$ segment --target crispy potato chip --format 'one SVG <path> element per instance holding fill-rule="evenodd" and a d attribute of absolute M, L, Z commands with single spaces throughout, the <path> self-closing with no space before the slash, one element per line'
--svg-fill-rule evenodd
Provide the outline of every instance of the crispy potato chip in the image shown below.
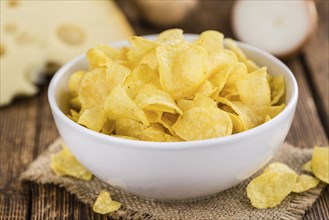
<path fill-rule="evenodd" d="M 230 117 L 233 125 L 233 129 L 232 133 L 238 133 L 243 131 L 246 130 L 246 126 L 242 118 L 240 117 L 242 116 L 239 116 L 233 113 L 227 112 L 227 113 Z"/>
<path fill-rule="evenodd" d="M 269 81 L 269 85 L 271 90 L 271 105 L 273 105 L 280 104 L 284 102 L 285 88 L 285 80 L 284 76 L 280 75 L 278 76 L 272 76 Z"/>
<path fill-rule="evenodd" d="M 199 88 L 196 93 L 200 93 L 206 95 L 204 96 L 208 96 L 208 97 L 213 95 L 214 93 L 214 92 L 218 91 L 218 87 L 217 89 L 209 80 L 206 80 Z"/>
<path fill-rule="evenodd" d="M 279 170 L 272 170 L 265 172 L 255 178 L 248 184 L 247 189 L 247 195 L 251 202 L 253 206 L 260 209 L 271 208 L 281 203 L 281 202 L 292 190 L 295 185 L 298 175 L 291 172 L 282 172 Z"/>
<path fill-rule="evenodd" d="M 308 175 L 303 174 L 299 176 L 298 175 L 297 181 L 294 186 L 292 190 L 292 191 L 296 193 L 300 193 L 308 190 L 317 186 L 320 182 L 318 179 Z"/>
<path fill-rule="evenodd" d="M 120 118 L 116 120 L 115 127 L 116 125 L 115 131 L 116 135 L 133 137 L 134 138 L 139 139 L 139 138 L 145 130 L 148 127 L 137 121 L 132 119 L 126 118 Z"/>
<path fill-rule="evenodd" d="M 112 46 L 101 44 L 103 45 L 98 45 L 96 48 L 102 51 L 105 55 L 113 60 L 119 61 L 121 60 L 125 60 L 126 58 L 126 54 L 128 51 L 128 49 L 124 47 L 119 49 L 111 47 Z"/>
<path fill-rule="evenodd" d="M 127 54 L 128 61 L 131 63 L 131 67 L 136 67 L 140 61 L 146 54 L 152 50 L 154 50 L 159 44 L 158 42 L 152 41 L 149 40 L 142 37 L 134 36 L 133 36 L 129 38 L 129 41 L 132 46 L 132 48 L 130 48 Z"/>
<path fill-rule="evenodd" d="M 101 67 L 105 67 L 114 61 L 106 55 L 103 51 L 98 48 L 93 48 L 89 50 L 88 49 L 87 55 L 87 59 L 89 63 L 89 65 L 92 69 Z"/>
<path fill-rule="evenodd" d="M 165 133 L 163 129 L 160 125 L 156 124 L 152 124 L 151 126 L 146 128 L 141 134 L 139 138 L 140 139 L 146 141 L 153 141 L 162 142 L 166 141 L 166 138 Z"/>
<path fill-rule="evenodd" d="M 147 120 L 151 123 L 155 123 L 160 121 L 162 116 L 163 112 L 157 111 L 148 111 L 144 110 L 144 114 L 146 115 Z"/>
<path fill-rule="evenodd" d="M 159 34 L 156 40 L 158 42 L 165 44 L 176 44 L 180 43 L 184 41 L 183 30 L 179 29 L 170 29 L 165 31 L 164 31 Z"/>
<path fill-rule="evenodd" d="M 158 59 L 159 65 L 160 82 L 163 88 L 170 93 L 175 100 L 177 100 L 192 95 L 204 81 L 206 79 L 207 65 L 207 60 L 208 56 L 206 50 L 200 46 L 189 43 L 184 43 L 176 45 L 162 45 L 156 48 L 156 54 Z"/>
<path fill-rule="evenodd" d="M 225 39 L 224 41 L 227 47 L 228 48 L 235 53 L 239 61 L 244 63 L 247 67 L 248 68 L 248 72 L 252 72 L 257 70 L 258 68 L 259 70 L 259 66 L 249 59 L 246 56 L 243 52 L 237 45 L 234 40 L 227 38 L 229 39 Z"/>
<path fill-rule="evenodd" d="M 79 94 L 79 92 L 81 81 L 86 72 L 84 71 L 77 71 L 72 74 L 69 80 L 69 91 L 72 97 L 77 97 Z"/>
<path fill-rule="evenodd" d="M 312 172 L 312 161 L 311 160 L 309 161 L 302 166 L 302 170 L 305 171 L 313 173 Z"/>
<path fill-rule="evenodd" d="M 95 108 L 86 109 L 84 110 L 79 118 L 78 123 L 85 126 L 90 129 L 98 132 L 101 130 L 106 121 L 106 114 L 105 110 L 100 108 L 94 107 Z"/>
<path fill-rule="evenodd" d="M 271 102 L 271 93 L 270 88 L 267 81 L 266 74 L 267 76 L 266 68 L 264 67 L 262 68 L 257 70 L 251 73 L 246 75 L 242 78 L 236 82 L 236 84 L 240 97 L 241 101 L 247 104 L 248 105 L 269 106 L 270 106 Z"/>
<path fill-rule="evenodd" d="M 149 84 L 151 83 L 160 87 L 159 76 L 157 72 L 149 67 L 149 65 L 145 64 L 141 64 L 137 66 L 127 78 L 123 85 L 126 91 L 130 98 L 134 100 L 137 95 L 139 91 L 139 90 L 143 88 L 145 84 Z"/>
<path fill-rule="evenodd" d="M 112 200 L 109 193 L 105 191 L 101 191 L 92 207 L 93 211 L 100 214 L 106 214 L 119 210 L 122 204 L 116 201 Z"/>
<path fill-rule="evenodd" d="M 81 82 L 79 94 L 79 98 L 83 109 L 86 109 L 94 107 L 104 108 L 103 107 L 106 97 L 110 94 L 110 90 L 107 83 L 106 78 L 106 73 L 105 69 L 101 68 L 97 68 L 93 70 L 88 72 L 87 71 Z"/>
<path fill-rule="evenodd" d="M 106 99 L 104 106 L 105 111 L 106 109 L 108 119 L 113 120 L 117 120 L 121 118 L 127 118 L 139 121 L 148 126 L 150 125 L 142 109 L 133 102 L 128 96 L 125 91 L 121 86 L 117 86 Z"/>
<path fill-rule="evenodd" d="M 69 150 L 65 145 L 62 145 L 63 149 L 59 152 L 51 155 L 51 161 L 50 166 L 57 176 L 70 176 L 74 177 L 78 179 L 89 180 L 92 178 L 92 174 L 81 165 L 74 157 Z"/>
<path fill-rule="evenodd" d="M 101 133 L 108 134 L 112 134 L 114 132 L 115 128 L 115 121 L 114 121 L 107 119 L 103 126 L 101 130 Z"/>
<path fill-rule="evenodd" d="M 182 114 L 182 112 L 178 107 L 173 99 L 169 94 L 153 85 L 154 84 L 146 84 L 139 92 L 137 96 L 134 101 L 139 106 L 144 110 L 153 111 L 165 112 Z"/>
<path fill-rule="evenodd" d="M 275 163 L 272 163 L 264 169 L 263 173 L 269 172 L 271 171 L 275 172 L 290 173 L 296 176 L 297 178 L 298 174 L 296 172 L 286 165 L 282 163 L 277 162 L 273 162 Z"/>
<path fill-rule="evenodd" d="M 311 162 L 312 170 L 315 176 L 322 181 L 328 184 L 329 184 L 329 148 L 328 146 L 322 147 L 315 146 L 314 148 Z"/>
<path fill-rule="evenodd" d="M 71 109 L 80 110 L 81 108 L 81 104 L 79 96 L 76 97 L 71 99 L 70 100 L 70 106 L 73 108 Z"/>
<path fill-rule="evenodd" d="M 266 115 L 264 123 L 270 121 L 271 119 L 272 118 L 268 115 Z"/>
<path fill-rule="evenodd" d="M 129 76 L 131 71 L 126 67 L 122 65 L 117 63 L 112 63 L 114 64 L 109 65 L 106 70 L 106 80 L 107 86 L 109 91 L 112 91 L 116 86 L 121 85 L 125 82 L 126 78 Z"/>
<path fill-rule="evenodd" d="M 232 132 L 232 122 L 229 116 L 223 111 L 217 108 L 211 107 L 193 107 L 183 113 L 172 127 L 172 128 L 177 135 L 184 140 L 190 141 L 195 140 L 199 140 L 220 137 L 230 135 Z"/>
<path fill-rule="evenodd" d="M 72 120 L 76 122 L 78 122 L 80 115 L 78 112 L 73 109 L 70 109 L 70 115 L 69 116 L 71 119 Z"/>

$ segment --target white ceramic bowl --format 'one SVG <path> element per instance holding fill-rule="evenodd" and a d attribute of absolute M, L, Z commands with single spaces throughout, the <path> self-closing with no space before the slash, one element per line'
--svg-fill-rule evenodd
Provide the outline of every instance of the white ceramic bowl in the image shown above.
<path fill-rule="evenodd" d="M 162 200 L 176 200 L 197 198 L 207 196 L 226 189 L 239 183 L 253 174 L 266 164 L 284 140 L 290 128 L 297 102 L 298 94 L 298 89 L 296 81 L 291 71 L 278 59 L 264 51 L 243 43 L 238 43 L 242 50 L 253 60 L 261 66 L 267 66 L 270 74 L 277 75 L 283 75 L 286 80 L 286 108 L 273 119 L 268 122 L 250 130 L 230 136 L 199 141 L 166 143 L 138 141 L 116 138 L 92 131 L 70 120 L 66 115 L 68 108 L 68 78 L 74 71 L 87 68 L 85 54 L 81 55 L 65 65 L 56 73 L 50 84 L 48 94 L 49 102 L 59 132 L 64 141 L 77 159 L 91 172 L 100 179 L 110 184 L 121 188 L 128 192 L 147 198 Z M 127 46 L 127 40 L 110 44 L 115 47 Z M 196 39 L 197 35 L 185 35 L 185 39 L 190 40 Z M 147 38 L 154 39 L 155 36 L 147 36 Z"/>

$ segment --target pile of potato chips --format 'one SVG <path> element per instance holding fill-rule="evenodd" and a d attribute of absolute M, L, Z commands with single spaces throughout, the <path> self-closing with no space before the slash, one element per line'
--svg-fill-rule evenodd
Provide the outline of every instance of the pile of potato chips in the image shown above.
<path fill-rule="evenodd" d="M 129 38 L 131 46 L 116 49 L 106 45 L 101 45 L 91 49 L 86 53 L 90 69 L 74 72 L 69 80 L 70 102 L 71 107 L 69 117 L 76 122 L 92 130 L 106 134 L 131 139 L 164 142 L 201 140 L 229 135 L 247 130 L 269 121 L 284 109 L 285 83 L 283 76 L 272 76 L 267 73 L 266 67 L 259 67 L 245 56 L 233 40 L 225 39 L 222 33 L 214 31 L 206 31 L 200 34 L 199 38 L 191 43 L 184 40 L 183 31 L 179 29 L 172 29 L 160 33 L 155 41 L 136 36 Z M 226 40 L 226 49 L 223 45 Z"/>
<path fill-rule="evenodd" d="M 329 184 L 329 147 L 319 147 L 315 146 L 313 152 L 312 160 L 305 164 L 302 169 L 305 171 L 313 173 L 315 177 L 304 174 L 299 175 L 293 170 L 287 166 L 281 163 L 272 163 L 264 170 L 262 174 L 257 177 L 250 182 L 247 187 L 247 195 L 253 206 L 260 209 L 271 208 L 281 203 L 291 192 L 300 193 L 315 187 L 322 181 L 325 183 Z"/>

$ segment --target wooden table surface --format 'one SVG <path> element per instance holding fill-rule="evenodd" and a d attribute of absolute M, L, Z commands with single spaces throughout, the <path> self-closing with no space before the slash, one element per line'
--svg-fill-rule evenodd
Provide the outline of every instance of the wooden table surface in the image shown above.
<path fill-rule="evenodd" d="M 1 122 L 0 129 L 1 144 L 0 155 L 0 219 L 106 219 L 106 217 L 93 213 L 91 209 L 80 202 L 75 197 L 59 187 L 51 185 L 21 184 L 18 180 L 19 175 L 26 169 L 30 162 L 37 158 L 58 135 L 50 110 L 47 98 L 47 83 L 42 86 L 38 95 L 32 98 L 21 99 L 14 101 L 12 105 L 0 109 L 0 118 Z M 318 28 L 313 37 L 303 50 L 301 54 L 291 60 L 285 61 L 297 78 L 300 93 L 295 117 L 286 141 L 303 148 L 309 148 L 315 145 L 323 145 L 328 144 L 329 109 L 328 54 L 328 1 L 316 1 L 319 15 Z M 232 1 L 209 1 L 203 0 L 200 5 L 199 10 L 191 14 L 185 22 L 177 26 L 189 33 L 199 33 L 208 29 L 220 30 L 228 37 L 234 37 L 231 32 L 229 15 L 232 5 Z M 151 26 L 140 19 L 138 14 L 128 1 L 121 1 L 119 5 L 127 16 L 133 27 L 138 35 L 157 33 L 163 30 Z M 329 187 L 328 185 L 321 195 L 311 208 L 305 214 L 304 219 L 329 219 Z"/>

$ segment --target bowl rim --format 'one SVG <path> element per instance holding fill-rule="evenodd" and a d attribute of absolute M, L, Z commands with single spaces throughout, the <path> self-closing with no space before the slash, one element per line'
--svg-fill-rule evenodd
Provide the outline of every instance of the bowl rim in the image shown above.
<path fill-rule="evenodd" d="M 204 147 L 206 145 L 222 144 L 236 142 L 242 139 L 249 138 L 259 134 L 262 130 L 266 130 L 275 125 L 276 121 L 282 120 L 290 112 L 294 112 L 298 98 L 298 87 L 296 79 L 290 69 L 280 60 L 271 54 L 254 46 L 242 42 L 236 41 L 239 47 L 254 51 L 270 60 L 282 68 L 286 73 L 286 75 L 292 83 L 292 92 L 291 97 L 285 108 L 276 117 L 269 121 L 253 128 L 239 133 L 221 137 L 202 140 L 198 140 L 177 142 L 156 142 L 137 140 L 133 140 L 116 137 L 100 133 L 89 129 L 71 120 L 62 112 L 57 104 L 55 96 L 55 90 L 56 86 L 62 77 L 67 71 L 70 68 L 82 59 L 84 59 L 86 55 L 85 53 L 79 55 L 64 65 L 56 72 L 51 80 L 48 90 L 48 99 L 52 112 L 63 122 L 72 128 L 80 132 L 102 141 L 102 142 L 106 141 L 110 143 L 121 145 L 121 146 L 144 149 L 178 149 Z M 127 39 L 108 43 L 112 46 L 125 44 L 129 41 Z M 200 35 L 196 34 L 184 34 L 184 38 L 194 39 Z M 140 37 L 151 39 L 155 39 L 157 35 L 153 34 L 151 35 L 144 35 Z"/>

